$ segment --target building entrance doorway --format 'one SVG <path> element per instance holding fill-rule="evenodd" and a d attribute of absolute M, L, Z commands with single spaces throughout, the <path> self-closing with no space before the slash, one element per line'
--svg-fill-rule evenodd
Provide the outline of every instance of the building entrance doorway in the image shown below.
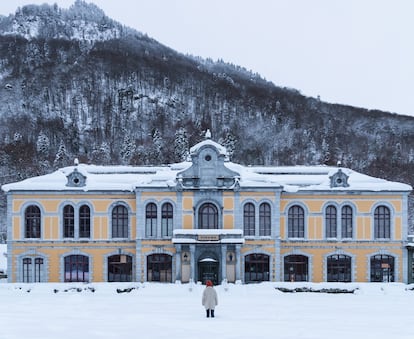
<path fill-rule="evenodd" d="M 216 260 L 212 258 L 203 258 L 205 259 L 201 259 L 198 263 L 198 281 L 201 281 L 204 285 L 207 280 L 211 280 L 212 281 L 214 285 L 219 285 L 218 284 L 219 262 Z"/>

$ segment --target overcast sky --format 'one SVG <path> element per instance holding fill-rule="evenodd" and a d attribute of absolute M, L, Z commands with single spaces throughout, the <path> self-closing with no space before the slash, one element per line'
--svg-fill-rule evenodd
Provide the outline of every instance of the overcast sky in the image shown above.
<path fill-rule="evenodd" d="M 414 0 L 208 0 L 93 0 L 108 16 L 143 33 L 180 52 L 233 63 L 258 73 L 263 77 L 277 85 L 298 89 L 302 94 L 315 97 L 319 95 L 323 101 L 381 110 L 414 116 Z M 75 0 L 1 0 L 0 5 L 0 15 L 13 14 L 18 6 L 37 3 L 56 3 L 63 8 L 68 8 Z"/>

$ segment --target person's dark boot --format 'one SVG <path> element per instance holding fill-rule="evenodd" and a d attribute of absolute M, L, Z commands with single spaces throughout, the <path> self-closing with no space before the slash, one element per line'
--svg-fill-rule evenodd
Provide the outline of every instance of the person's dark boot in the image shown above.
<path fill-rule="evenodd" d="M 209 318 L 210 316 L 210 309 L 207 309 L 206 312 L 206 317 Z"/>
<path fill-rule="evenodd" d="M 213 319 L 214 315 L 214 310 L 212 308 L 211 312 L 211 316 Z"/>

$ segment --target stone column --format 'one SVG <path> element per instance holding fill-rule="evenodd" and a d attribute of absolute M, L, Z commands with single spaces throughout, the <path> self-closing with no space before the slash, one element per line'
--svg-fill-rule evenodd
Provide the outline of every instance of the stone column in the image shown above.
<path fill-rule="evenodd" d="M 240 244 L 236 244 L 236 259 L 235 257 L 236 263 L 235 262 L 236 268 L 236 281 L 241 280 L 241 268 L 240 266 L 242 262 L 241 257 L 241 246 Z"/>
<path fill-rule="evenodd" d="M 175 259 L 176 275 L 175 279 L 176 281 L 180 281 L 182 280 L 181 273 L 181 256 L 182 252 L 181 249 L 181 245 L 177 245 L 179 244 L 175 245 L 176 250 Z"/>
<path fill-rule="evenodd" d="M 193 282 L 196 282 L 195 271 L 195 264 L 196 266 L 195 257 L 195 245 L 191 244 L 193 245 L 188 246 L 190 247 L 190 280 L 192 279 Z"/>
<path fill-rule="evenodd" d="M 221 247 L 221 268 L 222 281 L 225 279 L 227 279 L 227 245 L 222 244 Z"/>

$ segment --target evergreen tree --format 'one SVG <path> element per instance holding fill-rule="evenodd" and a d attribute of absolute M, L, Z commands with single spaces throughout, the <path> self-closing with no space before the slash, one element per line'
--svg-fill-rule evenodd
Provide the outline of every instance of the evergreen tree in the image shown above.
<path fill-rule="evenodd" d="M 189 151 L 189 143 L 187 133 L 185 129 L 181 127 L 176 131 L 174 141 L 174 153 L 175 161 L 185 161 L 188 155 Z"/>
<path fill-rule="evenodd" d="M 155 128 L 152 133 L 152 139 L 153 143 L 150 161 L 151 164 L 161 164 L 162 162 L 162 158 L 163 140 L 160 131 L 156 128 Z"/>
<path fill-rule="evenodd" d="M 133 156 L 136 149 L 136 146 L 134 141 L 129 134 L 125 134 L 123 142 L 120 153 L 121 159 L 122 164 L 126 165 L 130 164 L 130 161 Z"/>
<path fill-rule="evenodd" d="M 46 134 L 42 131 L 39 134 L 38 139 L 37 137 L 36 149 L 40 159 L 45 160 L 49 157 L 50 142 L 49 139 Z"/>
<path fill-rule="evenodd" d="M 69 164 L 69 157 L 67 153 L 66 148 L 62 139 L 60 142 L 59 148 L 58 150 L 53 164 L 54 168 L 61 168 Z"/>
<path fill-rule="evenodd" d="M 107 142 L 103 142 L 100 146 L 93 149 L 91 159 L 92 163 L 100 165 L 107 165 L 111 162 L 110 148 L 109 144 Z"/>
<path fill-rule="evenodd" d="M 220 144 L 225 147 L 226 147 L 229 158 L 231 159 L 233 155 L 236 148 L 237 140 L 235 136 L 231 133 L 229 132 L 227 132 L 224 138 L 219 140 L 219 144 Z"/>

